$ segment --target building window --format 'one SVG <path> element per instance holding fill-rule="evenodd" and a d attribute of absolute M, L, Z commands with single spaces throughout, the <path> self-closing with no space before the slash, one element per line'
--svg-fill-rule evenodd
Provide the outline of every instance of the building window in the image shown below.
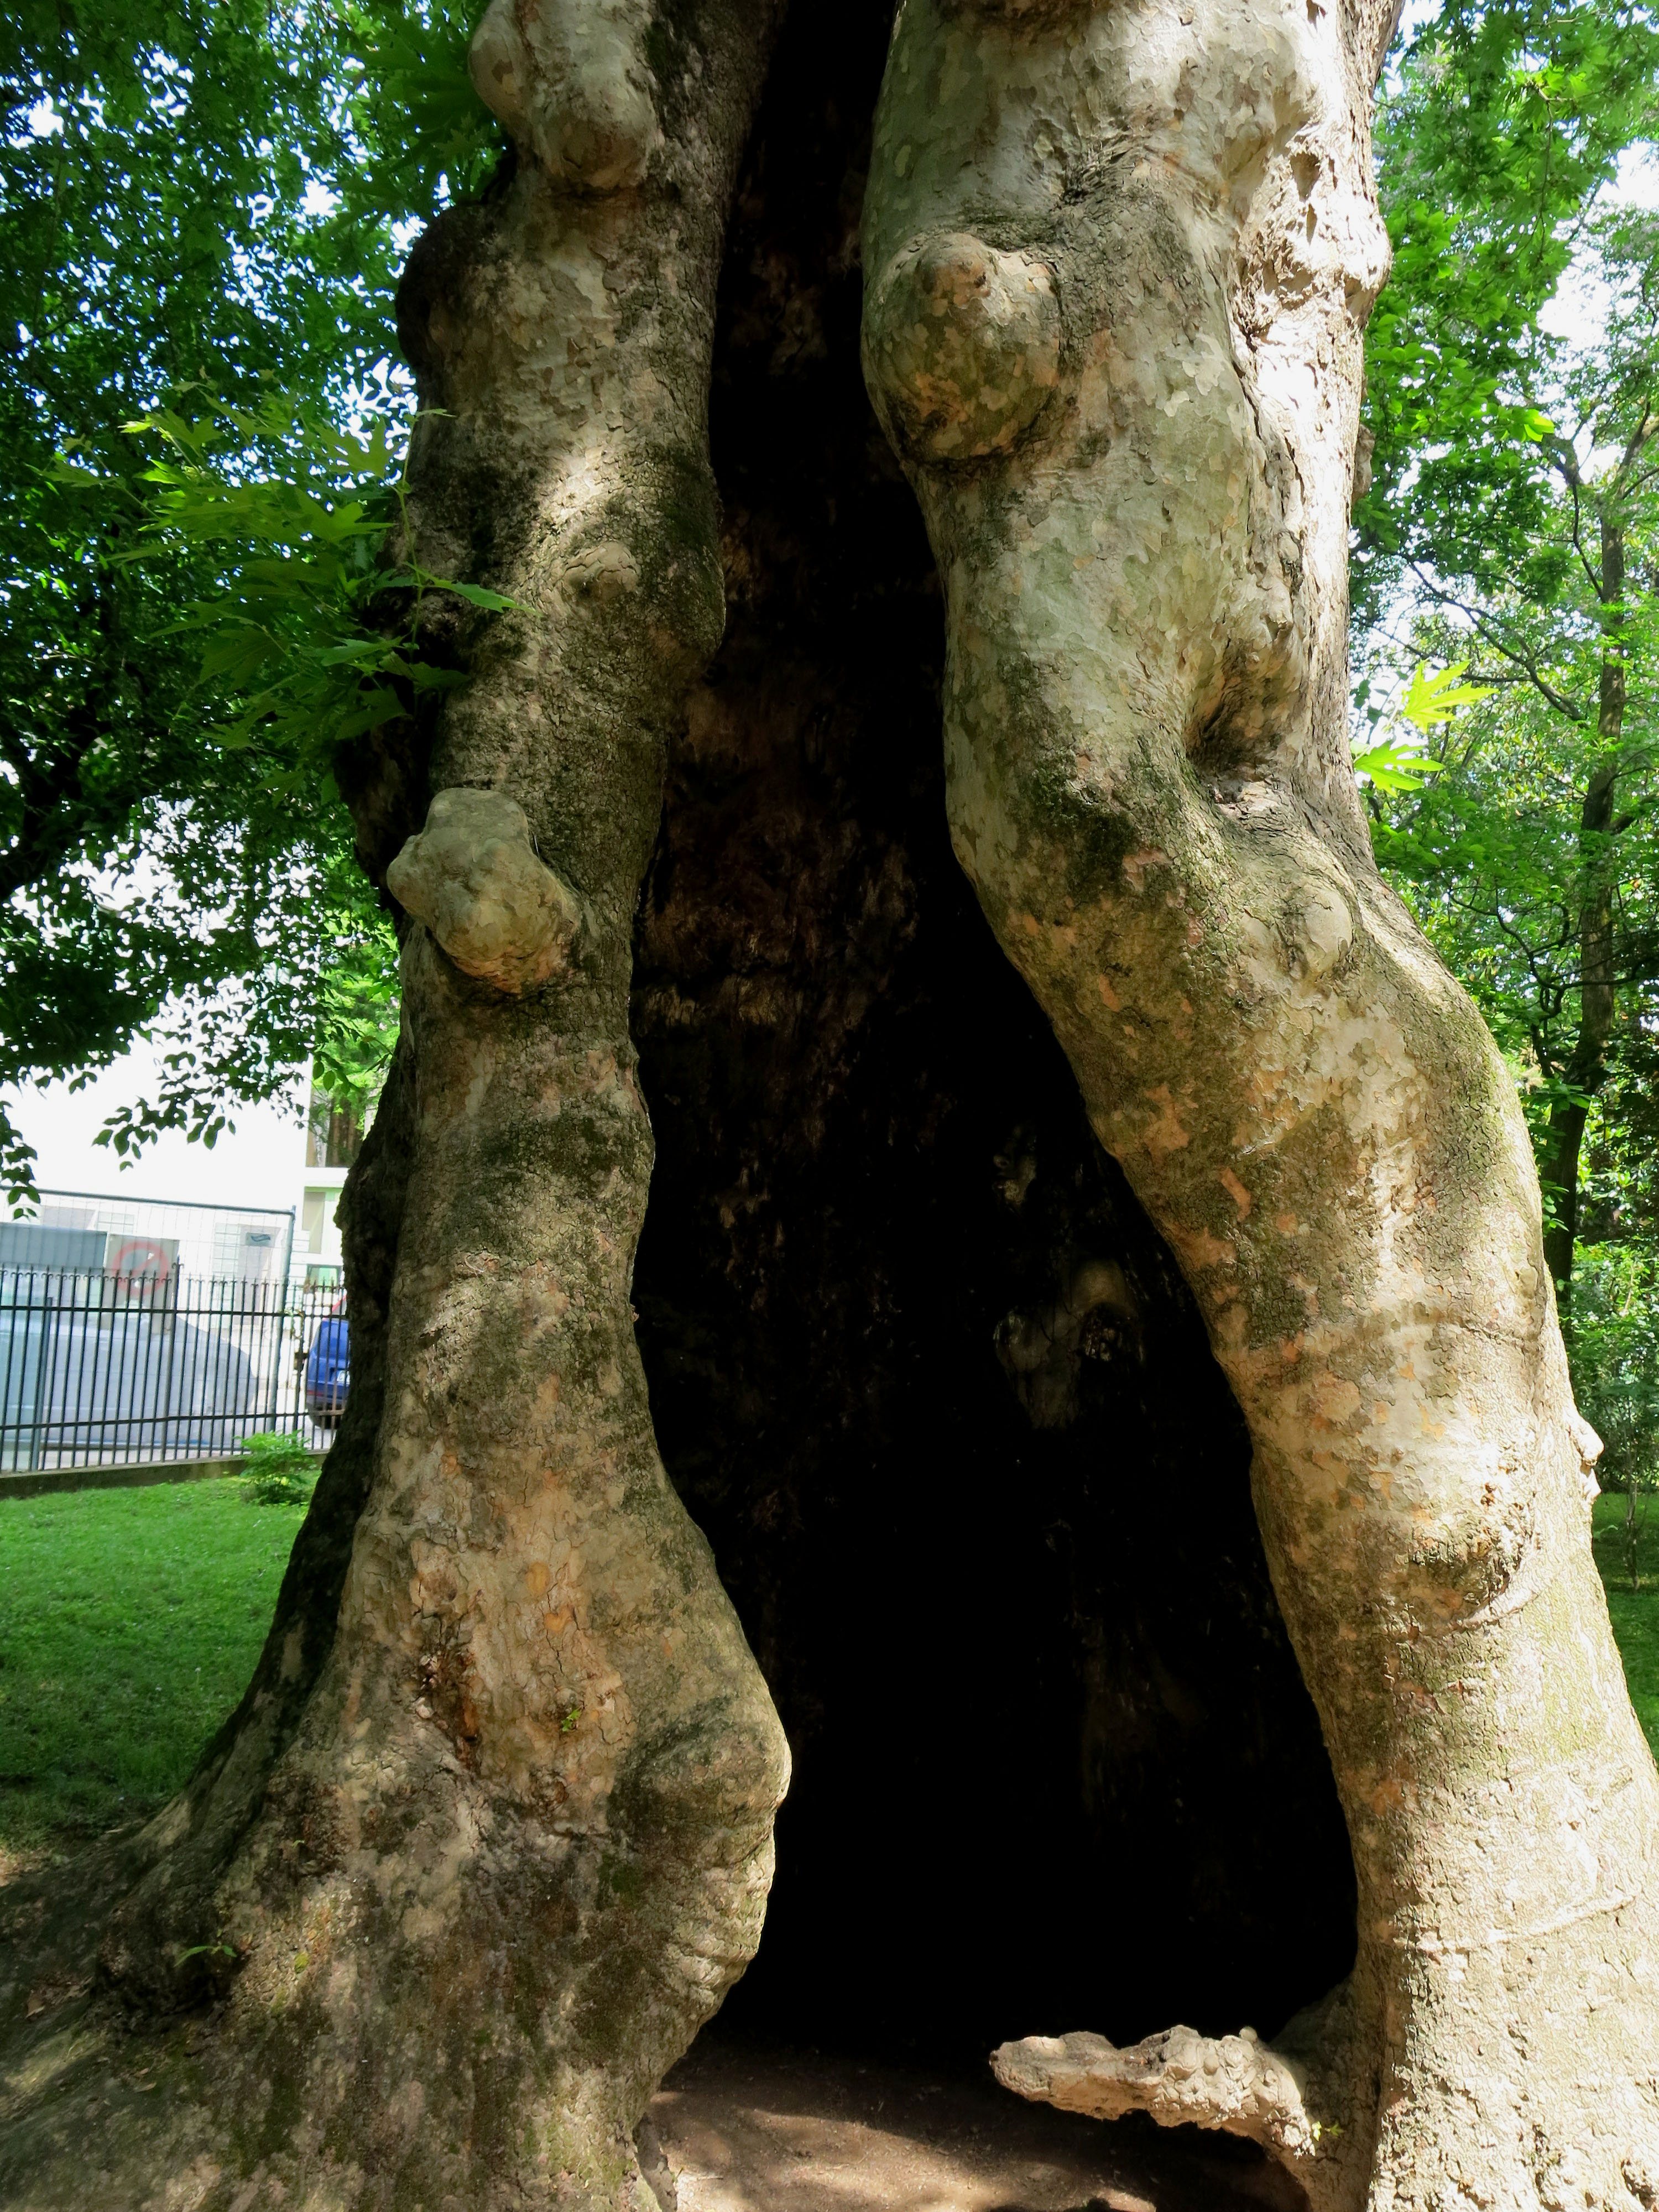
<path fill-rule="evenodd" d="M 301 1221 L 302 1249 L 310 1253 L 320 1253 L 324 1247 L 326 1206 L 330 1194 L 321 1190 L 307 1190 L 304 1195 Z"/>

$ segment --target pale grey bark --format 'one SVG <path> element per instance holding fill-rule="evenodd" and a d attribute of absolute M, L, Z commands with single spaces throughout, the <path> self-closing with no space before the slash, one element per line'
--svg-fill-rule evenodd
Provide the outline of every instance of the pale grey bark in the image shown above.
<path fill-rule="evenodd" d="M 945 730 L 952 836 L 993 926 L 1055 1024 L 1099 1133 L 1182 1261 L 1253 1434 L 1255 1497 L 1277 1589 L 1329 1745 L 1359 1878 L 1358 1958 L 1352 1982 L 1265 2050 L 1179 2032 L 1123 2053 L 1083 2035 L 1008 2046 L 997 2063 L 1011 2086 L 1104 2113 L 1133 2106 L 1255 2135 L 1296 2170 L 1319 2209 L 1644 2206 L 1659 2200 L 1659 1961 L 1653 1888 L 1659 1785 L 1630 1706 L 1588 1544 L 1594 1440 L 1573 1410 L 1540 1237 L 1537 1181 L 1511 1085 L 1479 1017 L 1377 878 L 1358 815 L 1346 744 L 1346 532 L 1366 316 L 1388 263 L 1370 172 L 1369 108 L 1389 15 L 1304 0 L 1200 0 L 1172 8 L 902 0 L 878 118 L 865 224 L 866 375 L 923 507 L 948 599 Z"/>
<path fill-rule="evenodd" d="M 1386 21 L 1310 0 L 1195 0 L 1178 7 L 902 0 L 876 132 L 865 231 L 867 368 L 878 411 L 920 493 L 947 596 L 945 735 L 953 837 L 999 937 L 1054 1023 L 1099 1132 L 1184 1266 L 1255 1442 L 1255 1495 L 1278 1591 L 1326 1732 L 1358 1869 L 1355 1975 L 1273 2043 L 1170 2032 L 1126 2053 L 1080 2033 L 1006 2049 L 999 2068 L 1024 2094 L 1237 2129 L 1269 2144 L 1325 2212 L 1659 2203 L 1653 1765 L 1631 1714 L 1586 1540 L 1587 1433 L 1573 1412 L 1540 1240 L 1536 1178 L 1505 1072 L 1474 1012 L 1376 877 L 1346 761 L 1346 556 L 1364 319 L 1386 264 L 1369 170 L 1368 98 Z M 631 2136 L 652 2087 L 755 1947 L 787 1759 L 779 1727 L 711 1562 L 657 1462 L 628 1300 L 651 1150 L 626 1024 L 631 915 L 656 817 L 665 734 L 720 635 L 722 596 L 705 422 L 714 293 L 732 175 L 763 64 L 767 5 L 653 13 L 639 0 L 495 0 L 477 44 L 477 82 L 515 137 L 517 170 L 422 241 L 405 283 L 404 331 L 428 404 L 410 471 L 415 551 L 428 571 L 485 582 L 515 603 L 496 619 L 431 603 L 465 676 L 405 775 L 428 786 L 391 878 L 408 915 L 381 1412 L 332 1638 L 286 1618 L 235 1729 L 138 1848 L 94 1990 L 57 1982 L 8 2045 L 5 2201 L 41 2209 L 541 2205 L 650 2212 Z M 1080 1273 L 1042 1327 L 1052 1339 L 1115 1291 Z"/>
<path fill-rule="evenodd" d="M 101 1983 L 25 2025 L 9 2064 L 5 2203 L 105 2212 L 541 2205 L 654 2212 L 631 2138 L 653 2089 L 754 1951 L 771 1873 L 771 1820 L 788 1771 L 783 1735 L 707 1547 L 670 1487 L 655 1450 L 629 1297 L 653 1152 L 627 1022 L 633 908 L 658 820 L 665 732 L 720 634 L 724 605 L 705 418 L 714 299 L 730 190 L 769 42 L 770 4 L 692 6 L 667 24 L 641 0 L 494 1 L 477 42 L 477 78 L 518 140 L 517 170 L 485 204 L 447 216 L 416 248 L 399 304 L 425 406 L 410 468 L 409 549 L 428 571 L 487 584 L 514 606 L 490 621 L 433 594 L 427 605 L 467 673 L 430 733 L 430 814 L 389 873 L 404 907 L 403 1073 L 408 1184 L 386 1324 L 383 1412 L 331 1644 L 297 1725 L 276 1746 L 254 1701 L 232 1748 L 143 1839 L 149 1869 L 104 1941 Z M 280 1675 L 323 1624 L 295 1624 Z M 216 2001 L 204 2021 L 173 2009 L 204 1994 Z"/>

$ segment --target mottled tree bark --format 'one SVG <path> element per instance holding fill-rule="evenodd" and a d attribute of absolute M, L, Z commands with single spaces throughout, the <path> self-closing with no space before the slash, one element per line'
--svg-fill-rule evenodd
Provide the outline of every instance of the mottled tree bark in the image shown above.
<path fill-rule="evenodd" d="M 1255 1495 L 1277 1589 L 1330 1749 L 1358 1874 L 1358 1954 L 1352 1978 L 1272 2050 L 1175 2033 L 1123 2053 L 1086 2036 L 1009 2046 L 998 2063 L 1013 2087 L 1103 2113 L 1132 2106 L 1255 2136 L 1295 2167 L 1317 2207 L 1631 2207 L 1659 2200 L 1655 1767 L 1631 1712 L 1587 1540 L 1589 1437 L 1573 1410 L 1540 1237 L 1537 1182 L 1511 1085 L 1478 1016 L 1376 878 L 1345 758 L 1346 537 L 1365 315 L 1387 264 L 1370 173 L 1368 105 L 1389 15 L 1308 0 L 1199 0 L 1176 9 L 902 0 L 883 92 L 865 215 L 865 360 L 873 396 L 921 498 L 947 594 L 945 741 L 952 834 L 994 929 L 1055 1024 L 1101 1137 L 1181 1259 L 1253 1436 Z"/>
<path fill-rule="evenodd" d="M 518 161 L 486 203 L 446 216 L 416 249 L 399 307 L 426 408 L 410 462 L 410 549 L 428 571 L 484 583 L 515 604 L 493 623 L 438 599 L 434 642 L 465 673 L 422 747 L 356 779 L 365 849 L 381 856 L 424 769 L 431 808 L 386 872 L 405 915 L 403 1037 L 386 1108 L 349 1199 L 356 1383 L 350 1417 L 306 1532 L 256 1685 L 195 1782 L 139 1843 L 133 1887 L 103 1937 L 98 1986 L 43 2008 L 13 2065 L 3 2197 L 14 2206 L 647 2207 L 631 2135 L 653 2087 L 754 1951 L 787 1760 L 781 1729 L 709 1554 L 657 1459 L 629 1297 L 653 1148 L 627 1027 L 633 911 L 659 817 L 665 734 L 721 632 L 723 604 L 705 415 L 714 300 L 730 191 L 769 43 L 767 0 L 680 9 L 494 2 L 474 42 L 475 79 L 514 134 Z"/>

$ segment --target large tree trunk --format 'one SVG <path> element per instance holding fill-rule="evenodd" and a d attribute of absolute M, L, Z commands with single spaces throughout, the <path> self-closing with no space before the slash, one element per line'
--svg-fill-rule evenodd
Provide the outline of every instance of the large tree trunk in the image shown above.
<path fill-rule="evenodd" d="M 1541 1244 L 1536 1178 L 1510 1083 L 1473 1006 L 1431 956 L 1372 866 L 1345 756 L 1346 520 L 1365 315 L 1387 264 L 1369 170 L 1369 94 L 1390 21 L 1385 10 L 1201 0 L 1173 11 L 905 0 L 885 76 L 865 212 L 866 360 L 873 397 L 917 489 L 947 592 L 945 739 L 952 836 L 995 931 L 1050 1016 L 1102 1137 L 1182 1261 L 1254 1437 L 1254 1492 L 1276 1585 L 1329 1746 L 1358 1868 L 1359 1950 L 1352 1978 L 1271 2050 L 1176 2033 L 1125 2054 L 1088 2035 L 1009 2046 L 999 2066 L 1027 2094 L 1228 2127 L 1274 2145 L 1322 2207 L 1626 2207 L 1659 2200 L 1654 1847 L 1659 1782 L 1631 1711 L 1587 1540 L 1589 1437 L 1573 1410 Z"/>
<path fill-rule="evenodd" d="M 1069 1059 L 1091 1125 L 918 824 L 931 783 L 881 726 L 882 759 L 854 765 L 850 732 L 927 698 L 931 646 L 910 665 L 893 641 L 933 603 L 914 547 L 886 539 L 852 585 L 798 555 L 746 456 L 727 485 L 742 617 L 704 689 L 720 632 L 719 544 L 704 432 L 717 271 L 737 159 L 759 86 L 769 9 L 495 0 L 475 50 L 519 161 L 482 206 L 456 212 L 422 242 L 404 297 L 405 340 L 428 402 L 411 478 L 413 550 L 427 570 L 489 584 L 516 603 L 493 623 L 430 605 L 463 681 L 431 729 L 363 757 L 349 775 L 365 851 L 407 915 L 407 1023 L 386 1103 L 349 1200 L 356 1386 L 253 1686 L 184 1796 L 89 1876 L 77 1912 L 26 1887 L 12 1905 L 8 2203 L 106 2208 L 643 2207 L 631 2132 L 655 2081 L 755 1948 L 785 1766 L 782 1740 L 707 1549 L 655 1457 L 629 1310 L 650 1154 L 629 1034 L 629 941 L 671 738 L 687 723 L 641 921 L 637 1012 L 681 1189 L 641 1274 L 666 1423 L 686 1491 L 720 1531 L 755 1634 L 814 1759 L 853 1790 L 896 1887 L 927 1891 L 933 1795 L 893 1828 L 872 1799 L 916 1791 L 910 1730 L 937 1727 L 989 1839 L 961 1888 L 1083 1888 L 1100 1867 L 1136 1729 L 1163 1764 L 1205 1730 L 1203 1667 L 1262 1675 L 1231 1710 L 1262 1722 L 1235 1772 L 1297 1771 L 1310 1826 L 1328 1817 L 1329 1779 L 1285 1691 L 1280 1624 L 1239 1539 L 1233 1417 L 1193 1339 L 1205 1326 L 1254 1447 L 1251 1480 L 1270 1570 L 1324 1732 L 1352 1840 L 1360 1897 L 1358 1959 L 1334 1996 L 1280 2039 L 1038 2039 L 1003 2054 L 1005 2075 L 1030 2092 L 1104 2111 L 1139 2106 L 1256 2136 L 1300 2172 L 1322 2210 L 1659 2203 L 1650 1897 L 1656 1784 L 1631 1715 L 1589 1559 L 1574 1418 L 1538 1231 L 1537 1187 L 1505 1072 L 1463 998 L 1376 879 L 1343 741 L 1346 519 L 1361 326 L 1384 241 L 1368 187 L 1370 78 L 1387 26 L 1311 0 L 1174 10 L 903 0 L 876 132 L 864 225 L 872 388 L 920 495 L 945 598 L 946 790 L 951 833 L 992 929 Z M 1209 1657 L 1182 1677 L 1168 1564 L 1139 1578 L 1094 1554 L 1159 1539 L 1099 1482 L 1109 1447 L 1123 1483 L 1181 1470 L 1215 1530 Z M 819 509 L 817 555 L 849 513 L 872 535 L 889 497 L 851 416 L 798 472 Z M 902 1573 L 878 1580 L 877 1633 L 852 1582 L 859 1544 L 935 1555 L 961 1586 L 954 1674 Z M 811 307 L 848 268 L 854 174 L 825 242 L 821 287 L 806 287 L 774 358 L 835 349 Z M 978 1364 L 954 1428 L 916 1427 L 941 1345 L 972 1334 Z M 734 256 L 775 301 L 789 291 L 755 170 Z M 988 1499 L 990 1528 L 947 1531 L 892 1486 L 921 1487 L 927 1439 L 957 1445 L 933 1517 Z M 1074 1822 L 1058 1852 L 1033 1820 L 1008 1858 L 997 1793 Z M 869 1466 L 853 1477 L 821 1442 L 838 1401 Z M 844 1163 L 903 1132 L 904 1159 L 860 1184 Z M 1069 2001 L 997 1963 L 993 1995 Z M 1185 1270 L 1188 1300 L 1097 1140 Z M 863 1972 L 866 1923 L 853 1921 L 840 1970 Z M 82 1987 L 89 1929 L 102 1932 L 100 1980 Z M 1190 1881 L 1204 1839 L 1170 1819 Z M 1027 1923 L 1036 1951 L 1081 1917 Z"/>
<path fill-rule="evenodd" d="M 494 3 L 474 45 L 475 76 L 515 136 L 518 164 L 485 204 L 450 214 L 420 244 L 405 279 L 400 319 L 427 408 L 411 459 L 408 550 L 430 573 L 478 580 L 516 603 L 493 627 L 429 602 L 468 680 L 448 696 L 427 757 L 358 777 L 365 846 L 382 848 L 423 766 L 434 798 L 388 875 L 405 912 L 403 1042 L 380 1134 L 352 1184 L 355 1231 L 386 1200 L 373 1264 L 353 1233 L 354 1406 L 252 1691 L 196 1782 L 140 1843 L 143 1877 L 113 1916 L 92 2009 L 41 2018 L 6 2150 L 5 2202 L 33 2206 L 646 2206 L 631 2136 L 653 2087 L 745 1964 L 757 1941 L 787 1759 L 781 1729 L 712 1560 L 657 1460 L 629 1300 L 653 1147 L 627 1025 L 633 912 L 659 812 L 665 734 L 722 630 L 717 511 L 705 434 L 710 339 L 727 203 L 768 46 L 769 5 L 695 7 L 660 23 L 647 7 Z"/>

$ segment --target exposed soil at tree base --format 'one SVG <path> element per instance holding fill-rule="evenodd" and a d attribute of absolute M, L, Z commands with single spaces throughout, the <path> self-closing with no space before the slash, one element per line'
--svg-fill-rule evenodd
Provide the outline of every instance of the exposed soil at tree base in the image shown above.
<path fill-rule="evenodd" d="M 1292 2212 L 1304 2201 L 1297 2184 L 1250 2145 L 1188 2129 L 1164 2131 L 1137 2119 L 1108 2124 L 1019 2102 L 986 2077 L 802 2051 L 781 2051 L 706 2033 L 667 2077 L 649 2112 L 674 2179 L 675 2212 Z"/>

